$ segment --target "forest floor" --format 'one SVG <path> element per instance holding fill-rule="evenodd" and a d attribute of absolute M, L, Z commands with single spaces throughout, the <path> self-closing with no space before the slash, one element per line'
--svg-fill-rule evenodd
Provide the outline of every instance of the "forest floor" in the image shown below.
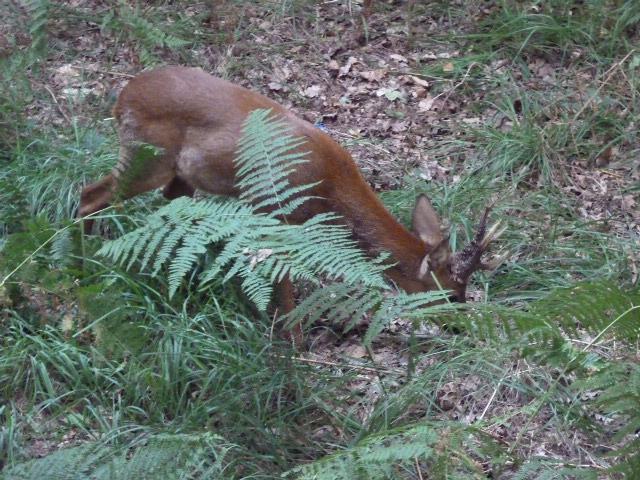
<path fill-rule="evenodd" d="M 597 39 L 572 25 L 567 33 L 560 26 L 526 30 L 512 25 L 518 15 L 495 2 L 373 2 L 373 11 L 364 17 L 359 2 L 294 2 L 286 8 L 261 2 L 172 3 L 111 7 L 108 1 L 67 2 L 48 17 L 46 58 L 29 75 L 30 88 L 37 92 L 23 103 L 29 129 L 47 128 L 52 142 L 72 144 L 80 129 L 95 129 L 115 147 L 110 109 L 120 89 L 141 69 L 157 64 L 183 64 L 194 66 L 270 97 L 322 129 L 350 151 L 369 183 L 404 222 L 409 218 L 416 194 L 425 190 L 458 233 L 457 248 L 465 241 L 484 205 L 496 203 L 493 219 L 503 219 L 509 227 L 501 245 L 511 254 L 497 271 L 479 276 L 469 289 L 469 300 L 517 306 L 579 281 L 607 278 L 623 286 L 637 286 L 640 257 L 640 150 L 638 146 L 640 52 L 608 40 L 612 28 Z M 563 417 L 556 401 L 537 408 L 536 401 L 562 372 L 482 341 L 457 344 L 456 334 L 431 323 L 413 331 L 411 321 L 395 319 L 369 349 L 362 345 L 362 330 L 345 333 L 321 323 L 310 328 L 308 351 L 294 359 L 335 376 L 351 375 L 341 388 L 345 402 L 333 405 L 338 415 L 367 426 L 380 416 L 381 400 L 411 380 L 406 374 L 435 376 L 423 385 L 430 390 L 421 401 L 410 402 L 393 424 L 426 416 L 435 421 L 452 421 L 473 425 L 516 458 L 554 460 L 560 465 L 603 471 L 610 465 L 603 453 L 626 442 L 617 436 L 619 418 L 591 413 L 592 427 L 580 429 L 575 411 Z M 40 428 L 24 427 L 23 458 L 38 457 L 93 437 L 88 431 L 65 423 L 46 420 Z M 62 322 L 83 309 L 81 299 L 21 279 L 22 302 L 39 315 Z M 0 54 L 6 58 L 32 47 L 37 35 L 28 33 L 28 10 L 0 28 Z M 77 183 L 99 177 L 118 151 L 103 153 L 99 164 L 89 158 L 92 150 L 79 147 L 73 158 L 94 166 Z M 339 426 L 315 421 L 311 435 L 318 442 L 350 441 Z M 610 339 L 597 345 L 599 355 L 610 360 L 634 357 L 628 348 Z M 538 21 L 558 12 L 534 2 L 522 10 L 525 20 Z M 420 356 L 415 366 L 410 345 L 414 336 L 440 353 Z M 77 191 L 58 194 L 70 197 L 58 211 L 73 213 Z M 510 478 L 517 466 L 510 459 L 495 478 Z M 586 331 L 571 340 L 577 346 L 590 344 L 594 337 Z M 464 360 L 470 352 L 482 352 L 485 363 Z M 638 24 L 623 35 L 638 40 Z M 31 402 L 22 394 L 14 400 L 19 405 Z M 491 467 L 482 463 L 478 469 L 492 476 Z M 446 346 L 454 353 L 448 356 L 437 349 Z M 577 404 L 578 398 L 565 396 L 567 404 Z M 443 358 L 456 368 L 444 370 Z M 55 199 L 56 191 L 42 196 Z"/>

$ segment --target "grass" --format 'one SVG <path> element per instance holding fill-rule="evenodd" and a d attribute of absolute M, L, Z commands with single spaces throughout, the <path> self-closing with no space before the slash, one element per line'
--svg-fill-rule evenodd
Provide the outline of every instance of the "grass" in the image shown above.
<path fill-rule="evenodd" d="M 516 58 L 524 54 L 550 54 L 559 55 L 568 60 L 575 54 L 584 54 L 586 58 L 614 57 L 620 53 L 628 51 L 633 44 L 631 38 L 640 18 L 640 9 L 637 3 L 632 1 L 612 2 L 605 0 L 591 0 L 583 3 L 555 0 L 538 4 L 509 0 L 503 0 L 493 14 L 486 17 L 480 26 L 481 33 L 472 33 L 469 38 L 486 44 L 484 48 L 494 51 L 499 49 Z"/>
<path fill-rule="evenodd" d="M 27 26 L 33 42 L 30 47 L 14 45 L 13 55 L 0 60 L 0 259 L 0 468 L 76 445 L 102 445 L 128 454 L 164 435 L 197 436 L 212 433 L 224 441 L 208 447 L 210 453 L 220 446 L 221 478 L 278 478 L 287 471 L 290 477 L 342 478 L 332 470 L 358 464 L 363 478 L 417 478 L 426 471 L 441 479 L 455 472 L 465 478 L 519 474 L 526 479 L 554 473 L 587 477 L 614 464 L 633 472 L 637 444 L 625 437 L 637 423 L 638 385 L 633 342 L 613 341 L 625 319 L 608 318 L 606 302 L 586 314 L 570 304 L 543 318 L 549 325 L 561 325 L 574 313 L 577 325 L 553 346 L 538 340 L 534 331 L 517 340 L 508 335 L 507 313 L 514 322 L 537 310 L 552 295 L 586 281 L 602 286 L 598 296 L 605 297 L 607 283 L 637 293 L 633 278 L 634 236 L 619 227 L 620 218 L 590 219 L 581 213 L 582 199 L 572 193 L 575 169 L 597 173 L 604 154 L 612 148 L 611 166 L 624 165 L 637 160 L 638 54 L 632 50 L 640 19 L 637 2 L 593 0 L 581 6 L 574 2 L 502 2 L 472 30 L 463 22 L 470 16 L 438 2 L 432 18 L 447 18 L 466 33 L 446 42 L 462 48 L 450 59 L 416 61 L 416 73 L 433 83 L 432 93 L 458 107 L 456 114 L 444 115 L 449 134 L 434 139 L 429 155 L 452 168 L 447 182 L 417 181 L 411 170 L 402 188 L 381 195 L 391 211 L 407 224 L 417 193 L 426 192 L 451 225 L 451 242 L 458 250 L 468 239 L 483 208 L 495 201 L 493 217 L 509 226 L 499 245 L 512 254 L 498 271 L 475 276 L 473 286 L 500 336 L 495 339 L 462 329 L 454 333 L 421 321 L 411 337 L 378 338 L 366 355 L 350 357 L 345 344 L 319 343 L 332 354 L 318 359 L 302 358 L 272 336 L 270 319 L 249 309 L 236 285 L 215 283 L 202 292 L 191 288 L 189 276 L 170 301 L 166 278 L 122 270 L 93 255 L 104 240 L 80 238 L 78 227 L 72 225 L 80 186 L 102 175 L 114 162 L 117 149 L 111 122 L 94 120 L 109 116 L 107 96 L 54 103 L 45 86 L 55 65 L 83 61 L 75 44 L 65 46 L 64 31 L 100 28 L 104 35 L 104 60 L 97 71 L 85 70 L 85 81 L 99 81 L 107 70 L 127 68 L 118 63 L 123 51 L 132 52 L 142 65 L 170 62 L 214 64 L 205 50 L 264 35 L 244 9 L 230 36 L 207 28 L 206 12 L 192 13 L 166 3 L 99 11 L 35 2 L 29 11 L 11 10 L 14 23 Z M 161 201 L 153 194 L 105 215 L 102 228 L 110 237 L 126 232 Z M 228 74 L 273 62 L 285 44 L 305 44 L 305 37 L 250 45 L 249 56 L 226 57 Z M 260 5 L 261 18 L 284 23 L 301 8 L 299 1 Z M 612 441 L 592 414 L 618 420 L 621 411 L 628 426 Z M 325 28 L 321 10 L 294 25 L 301 36 L 311 28 Z M 550 82 L 541 81 L 536 60 L 563 67 Z M 537 445 L 564 445 L 552 453 L 560 462 L 538 455 Z M 621 456 L 603 457 L 588 444 L 604 444 Z M 467 114 L 481 119 L 473 129 L 458 120 Z M 596 325 L 616 323 L 594 332 L 589 325 L 590 313 Z M 63 229 L 54 242 L 38 250 L 53 234 Z M 61 108 L 69 118 L 53 123 Z M 429 15 L 428 9 L 415 8 L 414 15 Z M 622 192 L 638 191 L 629 181 Z M 6 277 L 25 258 L 24 267 Z M 444 37 L 429 45 L 440 49 Z M 638 337 L 629 327 L 627 341 Z M 423 47 L 430 39 L 414 38 Z M 376 14 L 389 15 L 387 5 Z"/>

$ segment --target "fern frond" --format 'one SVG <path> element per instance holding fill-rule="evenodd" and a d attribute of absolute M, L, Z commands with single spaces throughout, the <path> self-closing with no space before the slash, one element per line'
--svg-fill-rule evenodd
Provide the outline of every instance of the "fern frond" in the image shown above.
<path fill-rule="evenodd" d="M 52 240 L 50 249 L 51 255 L 51 259 L 59 264 L 64 265 L 68 264 L 70 260 L 70 256 L 73 249 L 73 241 L 70 229 L 66 228 L 58 233 Z"/>
<path fill-rule="evenodd" d="M 224 470 L 224 456 L 230 448 L 220 437 L 207 433 L 205 434 L 161 434 L 150 437 L 144 445 L 140 445 L 129 451 L 97 443 L 91 443 L 80 446 L 57 451 L 45 457 L 19 464 L 6 470 L 4 478 L 10 478 L 14 480 L 77 480 L 89 478 L 96 480 L 135 480 L 145 478 L 162 478 L 169 479 L 192 478 L 217 478 Z"/>
<path fill-rule="evenodd" d="M 597 472 L 590 468 L 574 466 L 569 467 L 565 466 L 559 461 L 555 461 L 549 458 L 539 459 L 536 458 L 523 464 L 513 476 L 511 480 L 528 480 L 532 479 L 541 480 L 552 480 L 569 478 L 577 480 L 597 480 L 598 476 Z"/>
<path fill-rule="evenodd" d="M 288 276 L 292 281 L 303 280 L 319 285 L 322 279 L 343 282 L 347 287 L 338 290 L 341 298 L 329 298 L 320 293 L 314 296 L 291 316 L 290 321 L 301 321 L 300 312 L 314 310 L 313 319 L 322 313 L 340 321 L 349 321 L 349 329 L 372 307 L 382 303 L 382 291 L 389 288 L 383 277 L 383 272 L 388 266 L 388 254 L 372 260 L 357 246 L 349 230 L 338 223 L 339 217 L 332 213 L 319 214 L 300 225 L 287 225 L 276 217 L 293 211 L 305 201 L 303 194 L 311 185 L 291 187 L 288 177 L 305 161 L 303 152 L 296 151 L 304 142 L 287 134 L 289 128 L 284 121 L 271 118 L 269 109 L 251 112 L 245 124 L 236 164 L 240 199 L 196 201 L 188 198 L 176 199 L 147 218 L 147 224 L 106 245 L 98 252 L 130 268 L 138 261 L 143 268 L 153 261 L 153 275 L 157 275 L 161 268 L 168 267 L 169 295 L 175 293 L 185 275 L 192 270 L 213 244 L 224 242 L 223 247 L 197 278 L 202 286 L 221 275 L 225 281 L 235 276 L 240 278 L 246 294 L 261 310 L 266 309 L 274 284 Z M 403 296 L 393 302 L 386 299 L 386 312 L 376 315 L 369 339 L 391 319 L 389 313 L 400 315 L 415 307 L 415 314 L 423 314 L 426 302 L 443 298 L 443 293 L 414 297 Z"/>
<path fill-rule="evenodd" d="M 134 9 L 121 2 L 120 9 L 119 22 L 120 26 L 128 30 L 133 37 L 139 42 L 139 53 L 142 63 L 148 66 L 158 63 L 158 57 L 153 53 L 155 49 L 164 48 L 176 50 L 191 44 L 193 42 L 178 37 L 162 30 L 155 24 L 146 19 L 138 7 Z"/>
<path fill-rule="evenodd" d="M 612 440 L 622 442 L 623 446 L 615 450 L 612 456 L 618 458 L 618 464 L 612 468 L 612 472 L 620 472 L 630 474 L 630 479 L 640 465 L 640 439 L 637 434 L 640 429 L 640 365 L 633 361 L 608 363 L 589 378 L 578 380 L 573 387 L 582 392 L 584 391 L 599 392 L 592 402 L 601 414 L 624 420 L 622 426 L 616 433 Z"/>
<path fill-rule="evenodd" d="M 222 240 L 253 227 L 257 217 L 252 214 L 252 210 L 247 206 L 234 201 L 220 202 L 213 200 L 196 202 L 188 198 L 178 198 L 148 217 L 147 224 L 117 239 L 106 243 L 97 253 L 109 257 L 114 261 L 123 264 L 127 263 L 127 268 L 131 268 L 137 259 L 145 267 L 154 253 L 153 275 L 157 275 L 161 268 L 169 263 L 170 294 L 175 293 L 183 276 L 192 269 L 202 254 L 206 253 L 206 246 Z"/>
<path fill-rule="evenodd" d="M 566 335 L 579 335 L 584 331 L 596 335 L 606 333 L 628 341 L 635 341 L 640 334 L 640 309 L 630 310 L 633 306 L 640 305 L 640 289 L 625 290 L 609 281 L 600 282 L 583 282 L 567 288 L 554 290 L 545 297 L 528 304 L 526 309 L 496 305 L 466 305 L 461 313 L 452 317 L 451 322 L 481 338 L 496 339 L 505 334 L 510 339 L 520 340 L 524 343 L 542 344 L 555 342 L 564 339 Z"/>
<path fill-rule="evenodd" d="M 444 291 L 431 291 L 419 293 L 408 294 L 404 292 L 397 292 L 396 295 L 387 297 L 382 304 L 373 317 L 363 340 L 364 345 L 369 345 L 388 323 L 397 318 L 417 319 L 424 320 L 430 316 L 457 308 L 457 305 L 452 305 L 447 303 L 439 305 L 432 305 L 436 302 L 445 302 L 450 292 Z"/>
<path fill-rule="evenodd" d="M 284 474 L 284 478 L 295 478 L 299 480 L 350 480 L 354 478 L 391 478 L 384 473 L 389 473 L 389 468 L 395 464 L 413 463 L 415 457 L 428 458 L 433 455 L 433 449 L 438 439 L 437 433 L 426 426 L 419 426 L 398 433 L 369 438 L 357 445 L 344 451 L 324 458 L 311 464 L 298 467 Z"/>
<path fill-rule="evenodd" d="M 289 134 L 291 128 L 285 121 L 271 115 L 271 110 L 260 109 L 252 112 L 245 121 L 243 128 L 243 136 L 239 142 L 235 160 L 237 180 L 235 185 L 241 190 L 240 199 L 253 205 L 256 210 L 270 210 L 273 216 L 286 215 L 295 209 L 291 202 L 296 202 L 296 207 L 301 203 L 300 194 L 316 184 L 310 184 L 292 187 L 288 179 L 300 164 L 307 163 L 306 152 L 296 150 L 305 143 L 304 139 L 294 137 Z"/>
<path fill-rule="evenodd" d="M 287 315 L 287 324 L 292 325 L 306 321 L 307 325 L 313 324 L 321 318 L 326 317 L 336 324 L 346 325 L 345 331 L 349 330 L 359 322 L 368 311 L 380 303 L 382 299 L 382 294 L 380 290 L 376 289 L 365 288 L 361 285 L 352 285 L 345 283 L 334 283 L 313 291 L 304 299 Z"/>
<path fill-rule="evenodd" d="M 29 33 L 32 38 L 32 48 L 37 52 L 44 53 L 47 45 L 47 39 L 48 35 L 47 28 L 49 18 L 50 2 L 49 0 L 28 0 L 25 4 L 26 9 L 29 13 L 31 17 L 29 24 Z"/>
<path fill-rule="evenodd" d="M 462 445 L 474 436 L 481 436 L 485 445 L 490 445 L 492 441 L 472 428 L 454 424 L 421 424 L 367 437 L 356 445 L 336 454 L 328 456 L 308 465 L 297 467 L 282 475 L 286 478 L 294 478 L 298 480 L 350 480 L 355 478 L 384 479 L 415 478 L 415 465 L 423 472 L 427 472 L 435 478 L 486 478 L 486 474 L 482 471 L 477 463 L 466 457 Z"/>

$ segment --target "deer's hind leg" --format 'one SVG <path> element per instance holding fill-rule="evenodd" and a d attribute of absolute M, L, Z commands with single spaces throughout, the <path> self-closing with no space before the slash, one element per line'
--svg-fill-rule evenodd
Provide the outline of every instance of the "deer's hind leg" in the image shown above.
<path fill-rule="evenodd" d="M 97 212 L 109 206 L 115 201 L 122 201 L 144 192 L 159 188 L 171 183 L 176 176 L 174 156 L 171 152 L 163 152 L 156 155 L 148 154 L 153 149 L 148 145 L 137 143 L 124 144 L 120 145 L 120 154 L 118 163 L 111 172 L 100 180 L 83 188 L 80 198 L 78 216 L 83 217 Z M 90 218 L 84 221 L 84 230 L 86 234 L 91 231 L 93 222 Z"/>

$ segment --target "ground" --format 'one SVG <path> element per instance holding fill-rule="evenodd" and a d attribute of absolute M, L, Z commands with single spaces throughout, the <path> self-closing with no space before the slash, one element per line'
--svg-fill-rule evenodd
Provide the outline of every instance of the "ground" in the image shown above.
<path fill-rule="evenodd" d="M 574 281 L 605 276 L 617 278 L 625 285 L 637 285 L 640 229 L 637 78 L 640 59 L 636 50 L 619 49 L 608 63 L 593 60 L 594 46 L 540 40 L 540 47 L 507 36 L 498 41 L 488 36 L 487 19 L 501 18 L 499 2 L 375 2 L 369 16 L 363 16 L 360 2 L 296 2 L 281 10 L 256 2 L 206 2 L 177 8 L 174 3 L 111 7 L 110 1 L 67 2 L 48 23 L 48 52 L 40 75 L 32 75 L 34 88 L 47 94 L 28 103 L 26 114 L 33 123 L 52 126 L 63 136 L 72 137 L 74 125 L 108 124 L 109 109 L 121 88 L 135 74 L 151 64 L 189 64 L 271 97 L 325 131 L 350 151 L 372 187 L 384 197 L 394 212 L 407 221 L 415 194 L 426 189 L 459 234 L 459 248 L 483 206 L 495 202 L 494 220 L 504 218 L 510 227 L 503 242 L 510 253 L 503 266 L 477 280 L 470 288 L 469 298 L 517 304 Z M 442 371 L 428 402 L 415 402 L 399 418 L 428 418 L 482 425 L 480 430 L 502 446 L 515 448 L 519 458 L 556 459 L 565 466 L 592 467 L 597 473 L 609 465 L 601 454 L 622 440 L 610 438 L 612 417 L 593 418 L 599 433 L 581 431 L 569 421 L 557 427 L 553 405 L 535 406 L 534 395 L 545 390 L 520 391 L 519 384 L 553 383 L 557 371 L 530 364 L 524 357 L 473 341 L 458 352 L 485 350 L 496 357 L 453 372 Z M 371 423 L 382 393 L 407 385 L 412 342 L 411 321 L 396 319 L 368 350 L 361 343 L 363 329 L 344 334 L 322 323 L 309 329 L 309 349 L 294 360 L 341 376 L 347 371 L 354 375 L 344 387 L 351 395 L 335 408 L 365 424 Z M 28 455 L 38 457 L 88 437 L 78 429 L 69 429 L 60 442 L 52 428 L 31 443 Z M 40 289 L 24 286 L 24 295 L 43 317 L 78 311 L 77 301 L 60 305 L 55 295 L 49 298 Z M 34 40 L 16 24 L 0 27 L 0 48 L 4 55 L 16 55 Z M 440 339 L 454 340 L 459 333 L 434 325 L 419 328 L 414 334 L 437 352 Z M 439 370 L 440 355 L 423 355 L 411 374 L 418 376 Z M 614 359 L 629 354 L 612 341 L 599 345 L 605 358 Z M 349 439 L 330 425 L 316 425 L 315 437 Z M 555 269 L 561 256 L 578 260 L 551 280 L 543 274 Z M 488 383 L 485 369 L 494 361 L 501 366 L 496 382 Z M 532 1 L 528 14 L 543 15 L 545 6 Z M 579 345 L 594 339 L 585 334 L 573 340 Z M 603 265 L 602 258 L 611 254 L 615 248 L 615 259 Z M 510 478 L 509 465 L 500 478 Z"/>

